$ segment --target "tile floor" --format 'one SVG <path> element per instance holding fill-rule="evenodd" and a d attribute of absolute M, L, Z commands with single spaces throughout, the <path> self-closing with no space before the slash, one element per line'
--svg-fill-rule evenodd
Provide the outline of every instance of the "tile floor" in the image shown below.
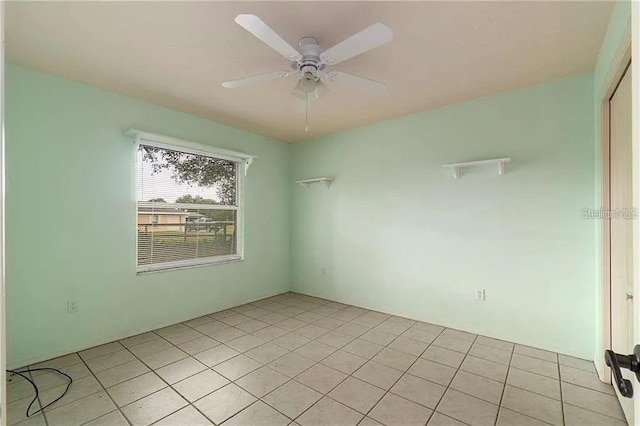
<path fill-rule="evenodd" d="M 75 379 L 68 395 L 40 414 L 27 419 L 24 412 L 33 395 L 28 382 L 13 376 L 8 385 L 9 425 L 163 425 L 367 425 L 582 425 L 626 425 L 612 387 L 598 381 L 592 362 L 451 329 L 293 293 L 287 293 L 37 364 L 61 369 Z M 47 405 L 65 389 L 65 379 L 51 372 L 31 372 L 41 391 L 38 404 Z"/>

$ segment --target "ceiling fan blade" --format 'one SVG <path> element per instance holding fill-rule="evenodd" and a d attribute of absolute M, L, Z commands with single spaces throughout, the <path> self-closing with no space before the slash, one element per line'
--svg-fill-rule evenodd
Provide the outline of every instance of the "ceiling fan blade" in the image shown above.
<path fill-rule="evenodd" d="M 281 78 L 285 78 L 290 75 L 290 71 L 275 71 L 277 72 L 272 72 L 253 76 L 231 80 L 222 83 L 222 86 L 226 88 L 237 88 L 249 85 L 277 79 Z"/>
<path fill-rule="evenodd" d="M 386 43 L 393 39 L 393 34 L 391 29 L 387 26 L 380 23 L 376 23 L 330 48 L 320 54 L 320 59 L 325 63 L 329 65 L 333 65 L 368 51 Z"/>
<path fill-rule="evenodd" d="M 276 51 L 286 58 L 291 61 L 297 61 L 302 59 L 302 55 L 270 27 L 257 16 L 250 14 L 240 14 L 235 18 L 235 22 Z"/>
<path fill-rule="evenodd" d="M 328 73 L 325 77 L 326 81 L 350 87 L 372 95 L 383 95 L 387 86 L 383 83 L 365 78 L 350 73 L 335 71 L 333 71 Z"/>

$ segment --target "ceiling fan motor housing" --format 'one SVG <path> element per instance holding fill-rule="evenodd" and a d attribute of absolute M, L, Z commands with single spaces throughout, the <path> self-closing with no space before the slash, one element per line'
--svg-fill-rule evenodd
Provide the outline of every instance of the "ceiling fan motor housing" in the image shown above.
<path fill-rule="evenodd" d="M 318 72 L 324 69 L 325 65 L 321 60 L 319 56 L 320 54 L 321 48 L 316 40 L 310 37 L 303 37 L 299 43 L 299 49 L 302 55 L 302 60 L 295 62 L 291 65 L 302 74 L 304 80 L 309 80 L 316 81 L 320 78 Z"/>

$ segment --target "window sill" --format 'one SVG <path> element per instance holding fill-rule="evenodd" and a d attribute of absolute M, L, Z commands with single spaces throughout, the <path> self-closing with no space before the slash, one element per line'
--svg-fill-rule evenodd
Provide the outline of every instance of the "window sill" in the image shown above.
<path fill-rule="evenodd" d="M 191 261 L 168 262 L 166 263 L 137 266 L 137 275 L 161 272 L 165 272 L 188 269 L 199 267 L 209 266 L 221 264 L 240 262 L 244 260 L 244 255 L 231 255 L 229 256 L 222 256 L 214 258 L 208 258 Z"/>

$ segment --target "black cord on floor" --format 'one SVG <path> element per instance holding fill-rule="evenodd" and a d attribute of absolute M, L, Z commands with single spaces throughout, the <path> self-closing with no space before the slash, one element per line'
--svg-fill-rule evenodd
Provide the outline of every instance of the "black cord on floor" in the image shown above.
<path fill-rule="evenodd" d="M 27 369 L 21 371 L 9 370 L 5 370 L 8 372 L 15 375 L 19 375 L 30 383 L 34 389 L 35 393 L 34 397 L 28 406 L 26 412 L 26 418 L 30 417 L 42 411 L 55 403 L 64 397 L 67 393 L 73 381 L 73 379 L 67 374 L 57 369 L 45 367 L 32 369 L 27 367 Z M 35 371 L 53 371 L 58 373 L 68 378 L 69 381 L 63 394 L 50 403 L 43 407 L 33 413 L 29 414 L 31 408 L 38 398 L 39 394 L 39 389 L 35 382 L 30 378 L 23 373 L 32 372 Z"/>

